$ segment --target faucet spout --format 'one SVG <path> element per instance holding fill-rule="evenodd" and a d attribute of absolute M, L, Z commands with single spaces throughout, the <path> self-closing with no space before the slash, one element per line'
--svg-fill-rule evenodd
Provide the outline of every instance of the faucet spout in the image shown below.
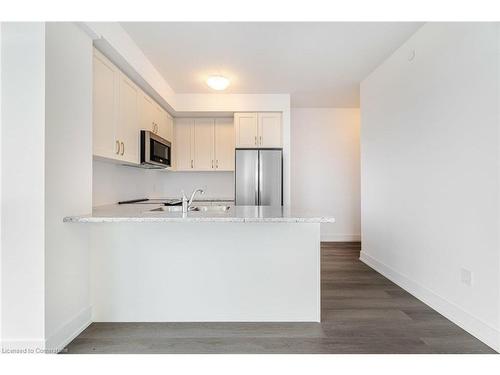
<path fill-rule="evenodd" d="M 195 189 L 192 194 L 189 200 L 188 204 L 188 208 L 190 207 L 195 197 L 197 192 L 201 193 L 199 194 L 204 194 L 204 190 L 200 188 L 196 189 Z"/>

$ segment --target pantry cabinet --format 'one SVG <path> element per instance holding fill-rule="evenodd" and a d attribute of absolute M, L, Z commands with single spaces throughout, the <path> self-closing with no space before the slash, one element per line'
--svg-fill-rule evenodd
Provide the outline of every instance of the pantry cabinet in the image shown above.
<path fill-rule="evenodd" d="M 175 134 L 174 138 L 175 170 L 182 171 L 230 171 L 234 170 L 234 124 L 231 118 L 218 119 L 210 118 L 197 118 L 193 119 L 185 118 L 180 118 L 175 121 L 174 130 Z"/>
<path fill-rule="evenodd" d="M 262 113 L 235 113 L 234 117 L 235 139 L 235 146 L 238 148 L 282 148 L 282 118 L 281 113 L 269 112 L 264 112 Z"/>
<path fill-rule="evenodd" d="M 93 155 L 130 164 L 140 164 L 140 129 L 149 130 L 171 142 L 173 138 L 173 119 L 169 114 L 144 92 L 99 51 L 94 49 L 93 64 Z"/>

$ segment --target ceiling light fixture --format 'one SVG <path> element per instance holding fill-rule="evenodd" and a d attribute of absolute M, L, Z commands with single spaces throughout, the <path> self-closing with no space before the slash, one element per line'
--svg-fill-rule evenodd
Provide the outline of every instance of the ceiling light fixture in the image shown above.
<path fill-rule="evenodd" d="M 210 76 L 207 80 L 206 82 L 209 87 L 215 90 L 221 91 L 226 89 L 229 86 L 230 82 L 228 78 L 221 76 Z"/>

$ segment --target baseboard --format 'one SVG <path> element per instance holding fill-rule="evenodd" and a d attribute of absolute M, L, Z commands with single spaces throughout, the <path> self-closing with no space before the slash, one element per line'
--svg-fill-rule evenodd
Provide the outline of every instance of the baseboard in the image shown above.
<path fill-rule="evenodd" d="M 496 351 L 500 353 L 500 331 L 479 319 L 473 316 L 455 304 L 440 296 L 425 287 L 403 275 L 362 251 L 360 252 L 360 260 L 390 280 L 395 283 L 426 304 L 492 348 Z"/>
<path fill-rule="evenodd" d="M 358 242 L 362 239 L 360 234 L 335 234 L 321 233 L 320 237 L 321 241 L 328 242 Z"/>
<path fill-rule="evenodd" d="M 47 351 L 52 353 L 56 353 L 60 351 L 86 328 L 91 324 L 91 307 L 89 306 L 83 310 L 59 328 L 50 336 L 45 340 L 45 347 Z"/>

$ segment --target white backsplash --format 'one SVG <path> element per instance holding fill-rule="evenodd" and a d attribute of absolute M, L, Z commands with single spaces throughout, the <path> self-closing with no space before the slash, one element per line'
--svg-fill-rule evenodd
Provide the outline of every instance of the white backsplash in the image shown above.
<path fill-rule="evenodd" d="M 195 188 L 201 188 L 205 190 L 203 198 L 234 199 L 234 172 L 169 172 L 158 170 L 150 170 L 125 166 L 97 160 L 93 160 L 93 206 L 97 206 L 114 203 L 124 200 L 144 198 L 180 197 L 183 189 L 188 196 Z"/>

